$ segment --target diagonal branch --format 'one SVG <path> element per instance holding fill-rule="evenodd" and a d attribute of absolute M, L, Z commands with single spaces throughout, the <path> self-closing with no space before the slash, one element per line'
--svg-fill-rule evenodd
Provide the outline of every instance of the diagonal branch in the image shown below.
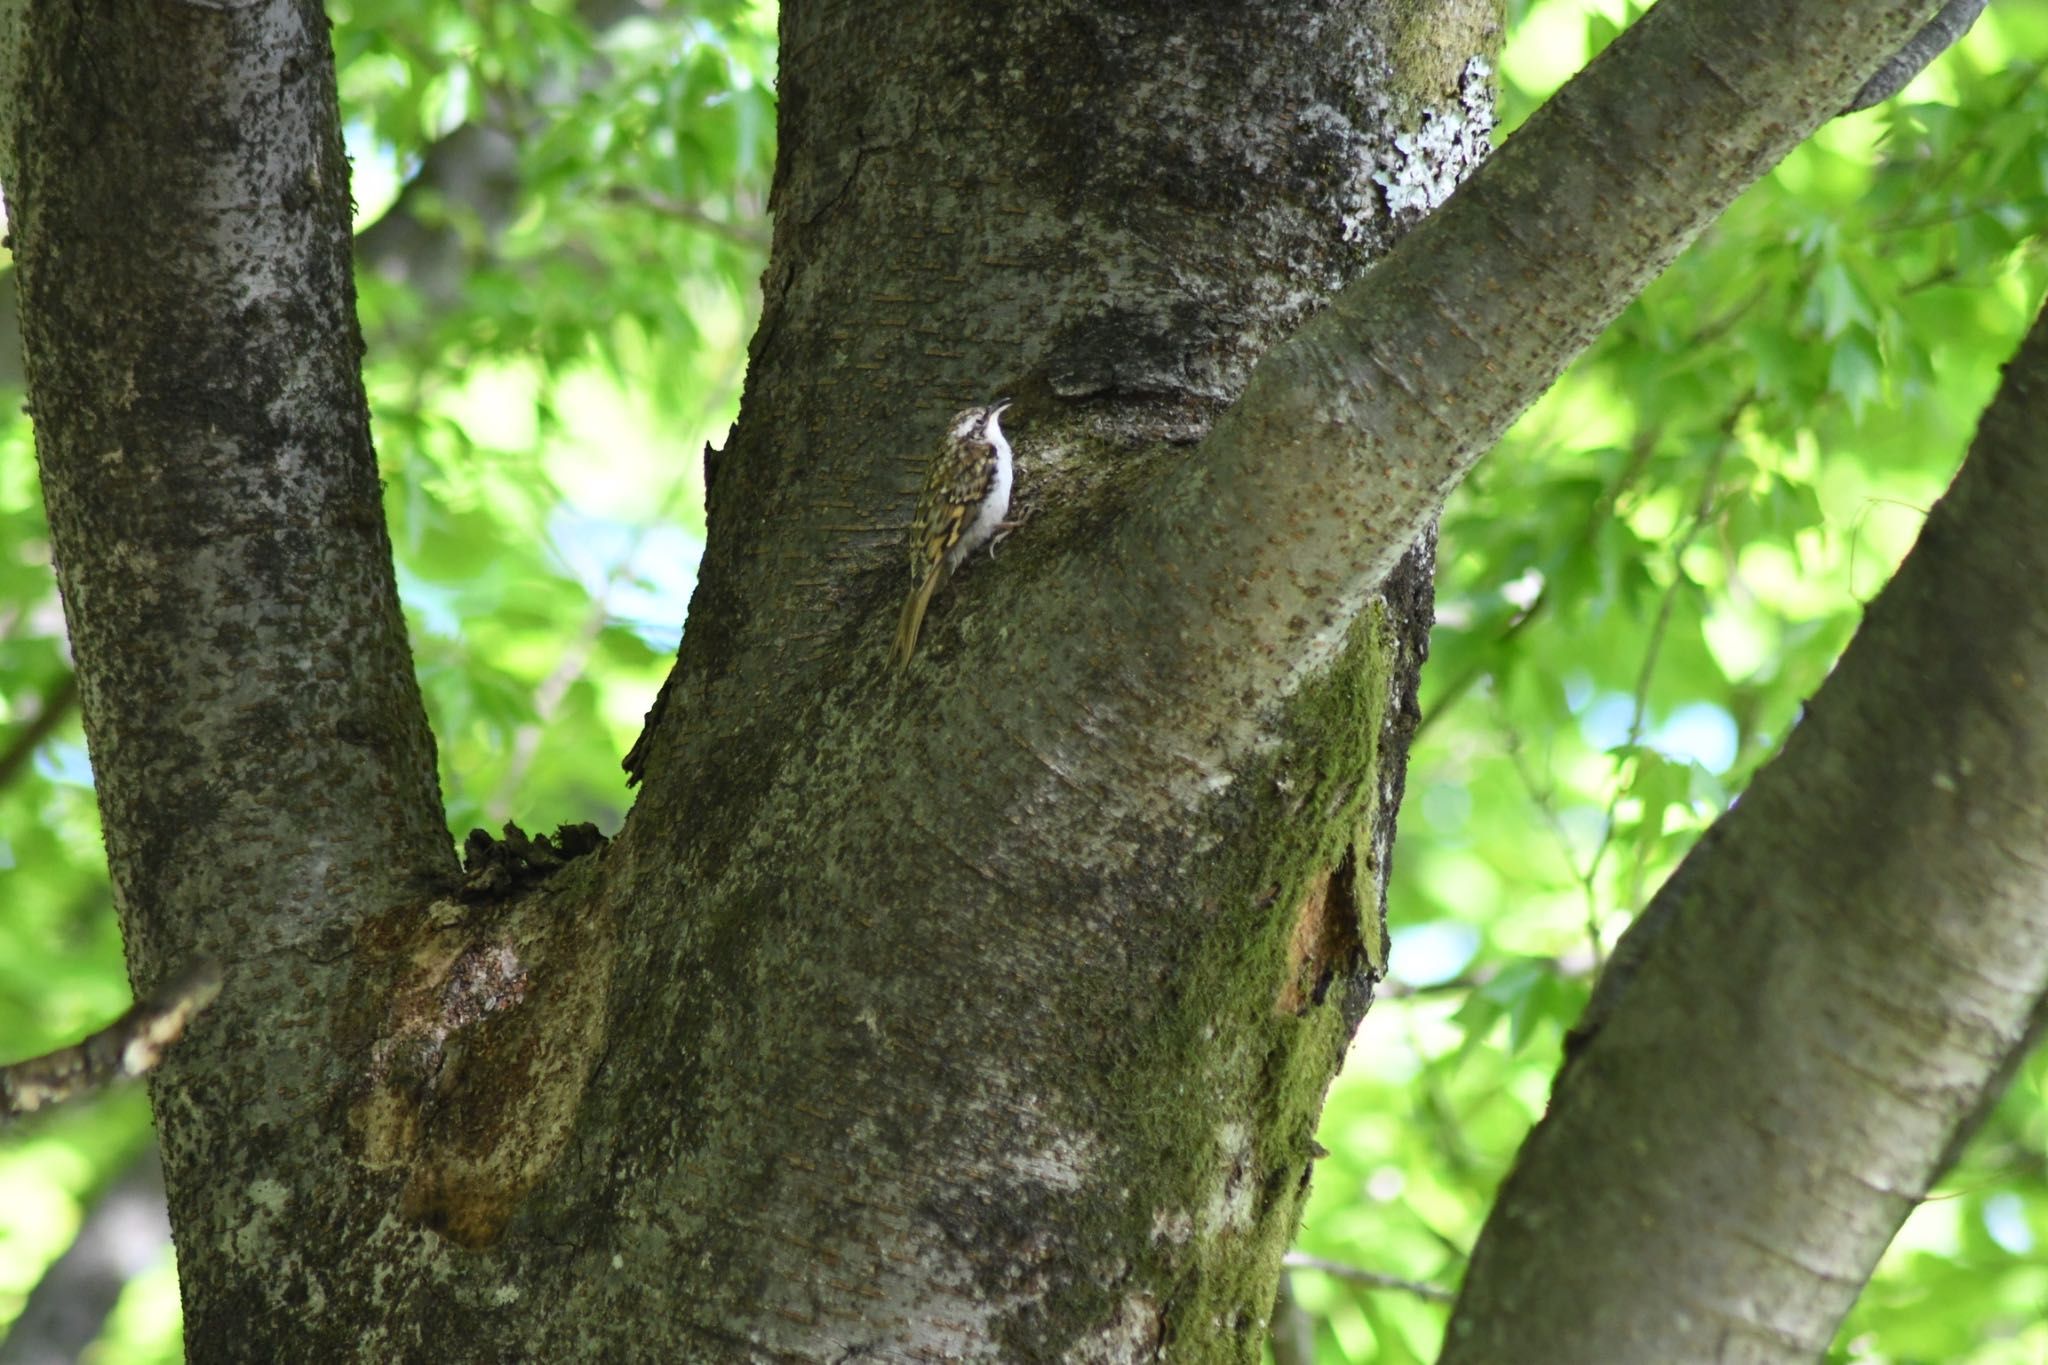
<path fill-rule="evenodd" d="M 1933 61 L 1965 34 L 1984 10 L 1989 0 L 1948 0 L 1941 10 L 1922 28 L 1859 89 L 1844 111 L 1851 113 L 1872 107 L 1896 94 Z"/>
<path fill-rule="evenodd" d="M 0 750 L 0 790 L 9 785 L 18 773 L 26 768 L 36 749 L 63 723 L 78 702 L 77 674 L 67 671 L 61 680 L 42 697 L 34 714 Z"/>
<path fill-rule="evenodd" d="M 2048 631 L 2038 529 L 2048 512 L 2048 312 L 2043 312 L 1981 424 L 1969 459 L 1786 746 L 1695 850 L 1624 939 L 1573 1037 L 1547 1116 L 1525 1146 L 1478 1247 L 1452 1325 L 1445 1361 L 1741 1358 L 1812 1360 L 1823 1348 L 1898 1225 L 1947 1165 L 2039 1025 L 2048 986 Z"/>
<path fill-rule="evenodd" d="M 0 1340 L 0 1365 L 33 1365 L 82 1359 L 101 1332 L 129 1283 L 172 1251 L 161 1157 L 153 1140 L 108 1187 L 95 1196 L 68 1249 L 45 1269 Z"/>
<path fill-rule="evenodd" d="M 1927 17 L 1930 0 L 1785 5 L 1775 0 L 1665 0 L 1586 68 L 1382 262 L 1259 364 L 1244 393 L 1193 457 L 1173 470 L 1141 512 L 1122 522 L 1078 608 L 1063 600 L 1057 613 L 1080 622 L 1051 633 L 1084 651 L 1120 638 L 1139 665 L 1130 687 L 1218 759 L 1256 738 L 1256 719 L 1237 698 L 1285 696 L 1332 658 L 1371 593 L 1466 471 L 1600 330 L 1741 191 L 1838 110 L 1861 81 Z"/>
<path fill-rule="evenodd" d="M 1369 1288 L 1399 1291 L 1432 1302 L 1449 1302 L 1453 1296 L 1450 1291 L 1436 1285 L 1302 1253 L 1290 1252 L 1283 1257 L 1285 1268 L 1314 1270 L 1342 1280 Z"/>

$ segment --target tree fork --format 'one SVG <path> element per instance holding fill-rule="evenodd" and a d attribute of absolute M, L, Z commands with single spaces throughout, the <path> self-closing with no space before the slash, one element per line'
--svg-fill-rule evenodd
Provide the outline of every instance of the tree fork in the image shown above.
<path fill-rule="evenodd" d="M 786 7 L 775 252 L 740 426 L 710 472 L 711 539 L 681 658 L 646 748 L 645 792 L 612 846 L 463 909 L 396 607 L 354 364 L 345 185 L 323 21 L 309 4 L 32 8 L 26 58 L 0 87 L 39 443 L 131 962 L 215 950 L 234 980 L 157 1088 L 195 1357 L 611 1356 L 711 1359 L 1254 1359 L 1312 1150 L 1308 1133 L 1383 953 L 1378 912 L 1426 608 L 1427 564 L 1382 582 L 1492 436 L 1724 202 L 1842 103 L 1933 6 L 1667 2 L 1606 54 L 1370 280 L 1358 276 L 1468 166 L 1475 72 L 1498 38 L 1492 6 L 1378 7 L 1303 26 L 1293 5 L 1112 14 L 1074 3 L 1012 15 L 932 2 L 889 16 L 795 2 Z M 902 687 L 880 684 L 910 494 L 944 413 L 1015 390 L 1021 502 L 1042 513 L 941 615 Z M 419 1183 L 421 1152 L 470 1153 L 464 1094 L 547 1074 L 560 1086 L 514 1120 L 542 1160 L 471 1184 Z M 376 1070 L 393 1040 L 411 1040 L 412 1069 Z"/>

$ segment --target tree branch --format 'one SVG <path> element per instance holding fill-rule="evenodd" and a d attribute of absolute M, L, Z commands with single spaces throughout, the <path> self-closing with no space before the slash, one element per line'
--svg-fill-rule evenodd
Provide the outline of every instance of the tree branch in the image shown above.
<path fill-rule="evenodd" d="M 1823 1349 L 1893 1233 L 1945 1166 L 2035 1028 L 2048 993 L 2048 904 L 2039 893 L 2048 847 L 2048 594 L 2039 565 L 2038 532 L 2048 509 L 2048 312 L 2012 361 L 1962 471 L 1780 755 L 1700 843 L 1623 941 L 1570 1043 L 1547 1115 L 1524 1148 L 1477 1248 L 1451 1326 L 1444 1361 L 1712 1358 L 1810 1360 Z"/>
<path fill-rule="evenodd" d="M 42 742 L 48 738 L 71 712 L 79 699 L 76 673 L 67 671 L 54 688 L 42 698 L 35 713 L 0 752 L 0 789 L 4 789 L 26 765 Z"/>
<path fill-rule="evenodd" d="M 1545 106 L 1382 262 L 1258 365 L 1240 401 L 1222 417 L 1195 457 L 1178 464 L 1118 531 L 1076 607 L 1064 597 L 1041 634 L 1076 652 L 1120 640 L 1149 715 L 1169 716 L 1211 756 L 1196 768 L 1218 772 L 1258 737 L 1258 716 L 1238 698 L 1286 696 L 1334 657 L 1354 616 L 1452 487 L 1609 320 L 1736 196 L 1838 108 L 1866 73 L 1925 18 L 1929 0 L 1865 0 L 1851 5 L 1787 6 L 1771 0 L 1669 0 L 1653 9 Z"/>
<path fill-rule="evenodd" d="M 1948 0 L 1941 10 L 1894 55 L 1881 66 L 1857 92 L 1843 113 L 1854 113 L 1881 103 L 1902 89 L 1927 66 L 1963 36 L 1981 14 L 1989 0 Z"/>
<path fill-rule="evenodd" d="M 153 1140 L 111 1186 L 98 1194 L 67 1250 L 43 1272 L 0 1344 L 0 1365 L 53 1365 L 80 1360 L 98 1336 L 129 1282 L 171 1253 L 171 1238 L 160 1154 Z"/>
<path fill-rule="evenodd" d="M 201 958 L 183 967 L 114 1022 L 76 1044 L 45 1055 L 0 1067 L 0 1124 L 95 1091 L 117 1081 L 138 1077 L 156 1066 L 167 1049 L 181 1038 L 192 1019 L 218 996 L 222 983 L 222 965 L 212 958 Z"/>
<path fill-rule="evenodd" d="M 702 229 L 729 242 L 755 250 L 765 251 L 770 243 L 766 231 L 718 218 L 698 206 L 677 201 L 638 185 L 614 185 L 606 193 L 613 202 L 639 207 L 664 217 Z"/>
<path fill-rule="evenodd" d="M 1289 1269 L 1304 1269 L 1317 1271 L 1356 1284 L 1371 1288 L 1398 1291 L 1427 1301 L 1448 1303 L 1454 1298 L 1453 1292 L 1440 1286 L 1363 1268 L 1298 1252 L 1288 1252 L 1283 1259 L 1283 1266 Z"/>

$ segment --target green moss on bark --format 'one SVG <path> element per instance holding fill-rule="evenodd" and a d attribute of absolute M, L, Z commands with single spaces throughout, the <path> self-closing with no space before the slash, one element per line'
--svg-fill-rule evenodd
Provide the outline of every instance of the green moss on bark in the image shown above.
<path fill-rule="evenodd" d="M 1377 603 L 1357 620 L 1336 666 L 1293 701 L 1286 729 L 1290 739 L 1264 767 L 1241 781 L 1249 830 L 1212 869 L 1206 931 L 1167 988 L 1172 994 L 1132 1039 L 1132 1055 L 1109 1079 L 1131 1129 L 1118 1135 L 1127 1168 L 1118 1183 L 1143 1195 L 1103 1203 L 1086 1236 L 1104 1247 L 1144 1246 L 1152 1263 L 1066 1290 L 1050 1313 L 1053 1321 L 1107 1322 L 1135 1312 L 1132 1299 L 1161 1284 L 1162 1353 L 1177 1362 L 1254 1362 L 1260 1358 L 1282 1255 L 1294 1232 L 1311 1171 L 1314 1128 L 1357 1016 L 1341 1007 L 1348 991 L 1368 991 L 1382 929 L 1376 873 L 1358 854 L 1377 815 L 1381 745 L 1395 651 L 1385 608 Z M 1208 1141 L 1190 1141 L 1189 1129 L 1207 1125 Z M 1326 931 L 1303 933 L 1309 920 Z"/>

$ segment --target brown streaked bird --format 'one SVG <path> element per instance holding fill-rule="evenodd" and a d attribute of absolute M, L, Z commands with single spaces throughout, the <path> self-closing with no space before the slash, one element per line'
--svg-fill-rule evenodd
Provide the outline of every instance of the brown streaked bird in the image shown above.
<path fill-rule="evenodd" d="M 966 408 L 952 418 L 945 443 L 931 462 L 910 531 L 909 560 L 914 586 L 902 609 L 891 655 L 893 665 L 906 667 L 915 649 L 924 615 L 933 595 L 968 556 L 991 540 L 1007 516 L 1013 481 L 1013 452 L 999 425 L 999 416 L 1013 400 L 1003 398 L 990 405 Z"/>

